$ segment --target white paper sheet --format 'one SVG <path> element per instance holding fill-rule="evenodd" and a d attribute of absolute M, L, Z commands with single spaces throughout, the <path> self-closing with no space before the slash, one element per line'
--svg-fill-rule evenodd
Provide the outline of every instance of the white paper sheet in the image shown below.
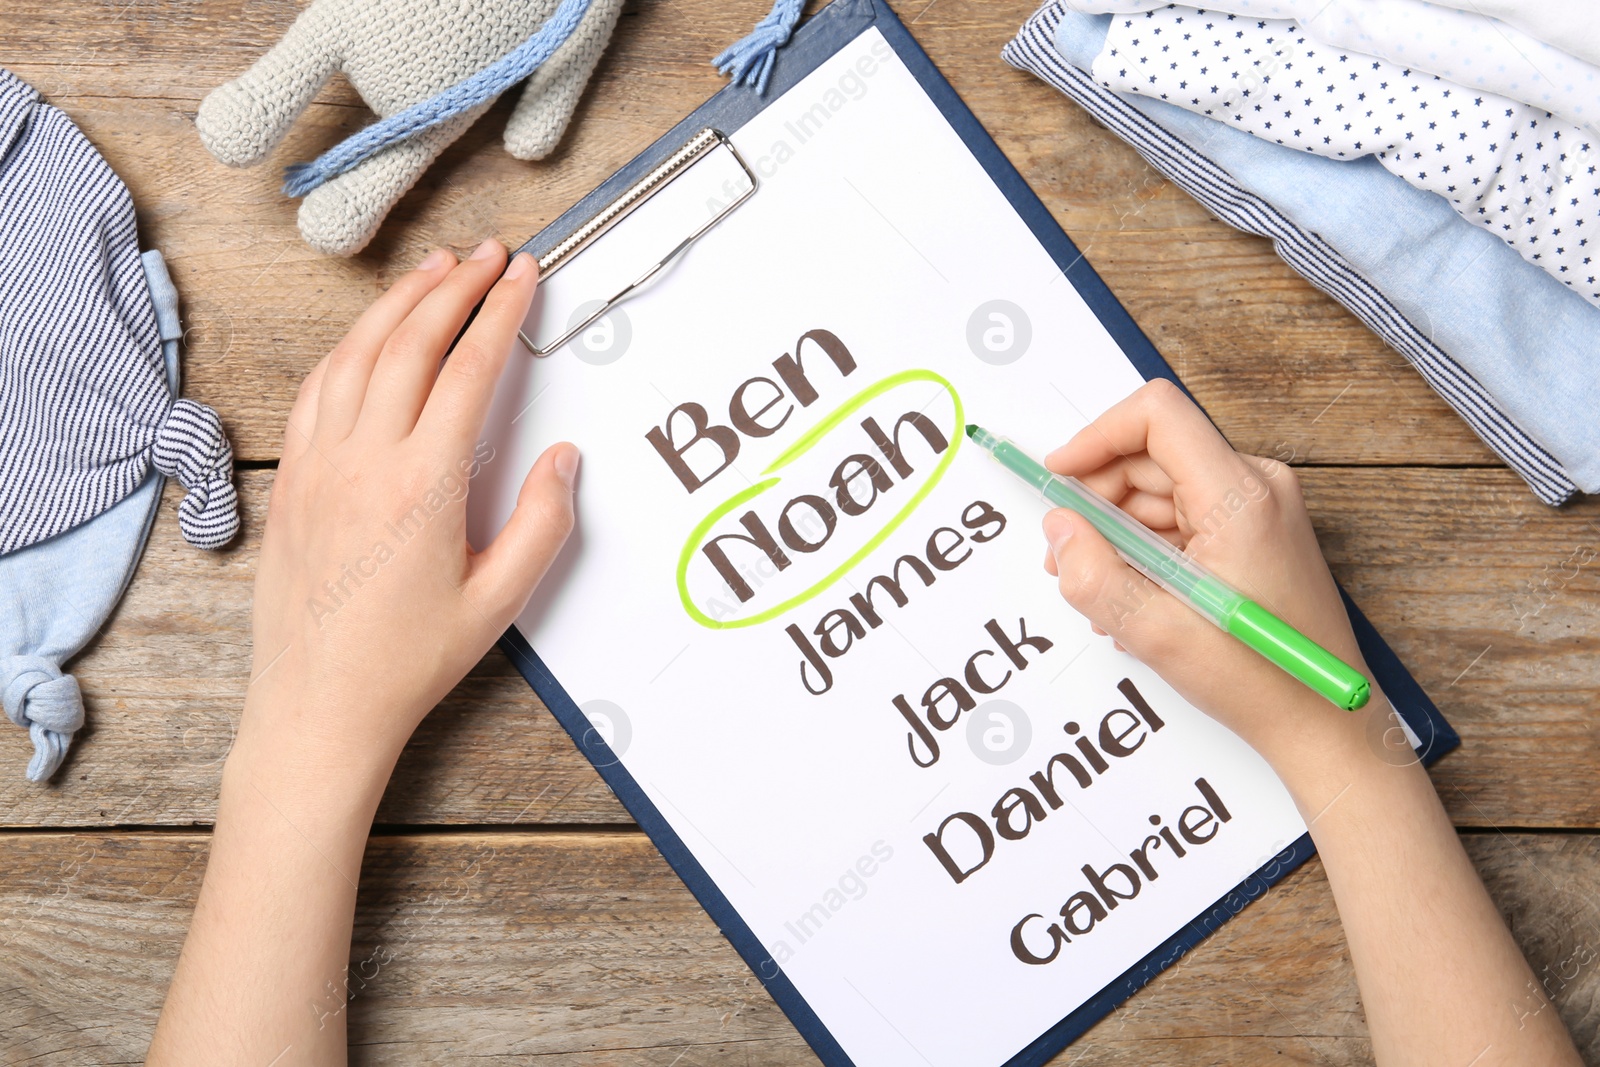
<path fill-rule="evenodd" d="M 842 50 L 731 138 L 760 176 L 761 191 L 699 243 L 654 286 L 546 360 L 514 351 L 487 425 L 493 456 L 470 489 L 471 537 L 483 545 L 508 517 L 524 473 L 547 444 L 569 438 L 583 449 L 577 533 L 517 625 L 856 1064 L 1000 1065 L 1215 902 L 1305 830 L 1282 786 L 1256 754 L 1087 627 L 1042 571 L 1041 503 L 960 436 L 964 418 L 1045 453 L 1143 381 L 875 29 Z M 1060 804 L 958 884 L 923 838 L 963 810 L 993 829 L 996 801 L 1029 781 L 1057 752 L 1076 756 L 1092 780 L 1084 789 L 1060 761 L 1053 776 Z M 753 378 L 741 399 L 757 430 L 783 423 L 766 437 L 739 433 L 737 458 L 692 492 L 647 437 L 682 403 L 702 404 L 708 422 L 725 427 L 736 389 Z M 1114 863 L 1139 873 L 1131 854 L 1162 826 L 1174 834 L 1189 808 L 1195 845 L 1145 847 L 1157 876 L 1117 903 L 1046 965 L 1021 962 L 1010 941 L 1020 919 L 1026 951 L 1043 955 L 1074 893 L 1090 893 L 1086 863 L 1126 892 Z M 795 625 L 816 648 L 818 624 L 863 591 L 903 555 L 917 556 L 934 580 L 928 587 L 903 563 L 903 608 L 878 584 L 870 605 L 880 618 L 835 659 L 817 653 L 832 674 L 826 691 L 785 628 Z M 969 661 L 987 693 L 936 739 L 941 753 L 931 766 L 893 698 L 920 712 L 925 691 L 944 676 L 966 685 Z M 741 603 L 702 547 L 706 538 L 737 531 L 751 509 L 779 541 L 788 564 L 780 570 L 745 543 L 721 541 L 751 594 Z M 834 530 L 814 551 L 788 547 L 778 529 L 786 503 L 809 494 L 830 502 Z M 801 368 L 817 398 L 802 407 L 773 366 L 816 329 L 835 336 L 855 365 L 846 375 L 815 340 L 799 345 Z M 852 453 L 876 458 L 890 485 L 873 495 L 863 473 L 847 482 L 858 515 L 845 514 L 829 478 Z M 1097 774 L 1064 728 L 1072 722 L 1096 745 L 1109 715 L 1108 737 L 1138 747 Z M 567 309 L 593 295 L 576 266 L 550 277 L 542 302 Z M 904 476 L 874 447 L 864 419 L 887 431 L 907 412 L 925 419 L 900 425 Z M 624 246 L 654 247 L 631 218 L 582 255 L 626 257 Z M 959 870 L 977 857 L 978 834 L 958 818 L 944 838 Z M 1052 647 L 1023 649 L 1018 670 L 985 624 L 1017 639 L 1020 621 Z M 822 540 L 818 509 L 802 502 L 787 511 L 799 546 Z M 807 433 L 878 386 L 805 451 L 767 473 Z M 720 446 L 703 440 L 685 454 L 696 478 L 718 467 Z M 731 498 L 775 478 L 686 547 L 693 531 Z M 1153 730 L 1117 684 L 1127 679 L 1163 725 Z M 1196 785 L 1202 777 L 1230 816 L 1218 822 Z M 1085 926 L 1096 910 L 1080 897 L 1069 921 Z M 674 445 L 689 439 L 682 412 L 672 426 Z M 850 623 L 833 615 L 836 650 Z M 948 443 L 938 452 L 920 424 Z"/>

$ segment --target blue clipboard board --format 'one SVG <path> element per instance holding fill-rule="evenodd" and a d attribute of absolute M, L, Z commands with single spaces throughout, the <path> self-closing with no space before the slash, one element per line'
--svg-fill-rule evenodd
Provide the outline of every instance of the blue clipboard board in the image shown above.
<path fill-rule="evenodd" d="M 668 159 L 699 131 L 709 128 L 732 134 L 865 30 L 878 30 L 1026 225 L 1145 379 L 1164 378 L 1183 385 L 890 8 L 880 0 L 837 0 L 802 25 L 778 55 L 765 96 L 743 86 L 729 86 L 719 92 L 520 248 L 540 258 Z M 856 1067 L 836 1039 L 523 636 L 514 626 L 501 638 L 500 646 L 631 814 L 827 1067 Z M 1315 852 L 1308 833 L 1299 838 L 1149 954 L 1014 1055 L 1003 1067 L 1035 1067 L 1046 1062 Z M 1380 686 L 1420 742 L 1418 757 L 1428 765 L 1459 745 L 1459 738 L 1393 651 L 1348 596 L 1342 593 L 1360 647 Z"/>

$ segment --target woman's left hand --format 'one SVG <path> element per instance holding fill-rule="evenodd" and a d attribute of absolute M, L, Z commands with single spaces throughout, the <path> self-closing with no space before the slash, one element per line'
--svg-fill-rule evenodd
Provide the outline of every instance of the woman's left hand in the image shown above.
<path fill-rule="evenodd" d="M 521 610 L 571 530 L 578 451 L 566 442 L 549 448 L 526 475 L 515 512 L 495 540 L 476 552 L 466 539 L 466 500 L 471 480 L 494 456 L 480 436 L 495 385 L 532 300 L 538 268 L 526 253 L 506 265 L 506 249 L 489 239 L 466 261 L 437 250 L 382 295 L 306 379 L 291 413 L 269 507 L 254 592 L 254 665 L 239 742 L 331 754 L 345 770 L 357 759 L 384 777 L 420 720 L 482 656 Z M 481 300 L 484 305 L 461 338 L 461 327 Z"/>

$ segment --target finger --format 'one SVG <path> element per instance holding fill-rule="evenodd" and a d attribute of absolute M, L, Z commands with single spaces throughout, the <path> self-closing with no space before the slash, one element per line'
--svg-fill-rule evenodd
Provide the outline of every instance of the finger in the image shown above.
<path fill-rule="evenodd" d="M 302 382 L 286 422 L 284 440 L 280 456 L 280 465 L 292 463 L 311 447 L 311 439 L 315 429 L 321 388 L 331 356 L 324 356 L 313 368 Z"/>
<path fill-rule="evenodd" d="M 1178 548 L 1185 548 L 1185 538 L 1177 527 L 1175 509 L 1170 499 L 1149 497 L 1142 494 L 1133 494 L 1123 500 L 1121 505 L 1125 511 L 1152 531 Z M 1053 576 L 1057 575 L 1056 560 L 1051 550 L 1047 546 L 1043 565 L 1045 570 Z"/>
<path fill-rule="evenodd" d="M 1100 467 L 1076 476 L 1086 484 L 1114 502 L 1120 503 L 1124 495 L 1133 490 L 1139 490 L 1171 497 L 1174 488 L 1171 476 L 1143 452 L 1126 457 L 1119 457 Z"/>
<path fill-rule="evenodd" d="M 386 440 L 398 440 L 411 432 L 439 373 L 440 364 L 468 317 L 505 268 L 505 247 L 492 238 L 484 241 L 468 260 L 462 261 L 429 293 L 391 334 L 377 360 L 359 419 L 361 426 Z"/>
<path fill-rule="evenodd" d="M 1059 588 L 1064 598 L 1096 628 L 1114 639 L 1143 662 L 1159 670 L 1169 667 L 1185 648 L 1196 647 L 1210 625 L 1186 605 L 1128 565 L 1087 520 L 1065 509 L 1055 509 L 1045 515 L 1044 530 L 1056 560 Z"/>
<path fill-rule="evenodd" d="M 1178 545 L 1177 514 L 1175 504 L 1170 496 L 1155 495 L 1141 490 L 1132 490 L 1117 504 L 1121 509 L 1145 526 Z"/>
<path fill-rule="evenodd" d="M 1239 453 L 1241 460 L 1251 469 L 1269 482 L 1287 474 L 1287 481 L 1298 484 L 1293 468 L 1285 463 L 1274 458 L 1257 456 L 1251 454 Z"/>
<path fill-rule="evenodd" d="M 522 252 L 514 258 L 501 279 L 490 291 L 471 326 L 456 345 L 432 389 L 416 425 L 419 432 L 439 435 L 449 449 L 469 448 L 481 430 L 499 378 L 533 298 L 538 279 L 538 267 L 532 256 Z"/>
<path fill-rule="evenodd" d="M 474 588 L 474 601 L 491 607 L 500 625 L 509 625 L 522 609 L 570 534 L 574 523 L 574 492 L 579 459 L 577 447 L 565 442 L 551 446 L 540 456 L 525 479 L 513 514 L 495 539 L 474 558 L 469 582 Z"/>
<path fill-rule="evenodd" d="M 322 440 L 342 441 L 354 426 L 362 406 L 373 368 L 385 343 L 394 331 L 429 293 L 443 281 L 456 261 L 454 254 L 444 249 L 435 249 L 416 268 L 402 276 L 368 308 L 330 354 L 315 413 L 315 426 Z"/>
<path fill-rule="evenodd" d="M 1158 468 L 1177 485 L 1181 483 L 1203 492 L 1217 490 L 1236 479 L 1242 467 L 1236 454 L 1200 410 L 1171 381 L 1156 378 L 1111 408 L 1046 458 L 1046 465 L 1059 473 L 1079 475 L 1096 470 L 1120 458 L 1142 466 Z M 1133 459 L 1141 453 L 1148 453 L 1149 464 Z"/>

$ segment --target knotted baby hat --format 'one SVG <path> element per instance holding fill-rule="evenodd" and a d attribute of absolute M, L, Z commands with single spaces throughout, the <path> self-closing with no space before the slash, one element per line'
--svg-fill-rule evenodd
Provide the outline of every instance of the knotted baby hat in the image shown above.
<path fill-rule="evenodd" d="M 180 507 L 180 527 L 187 541 L 205 549 L 221 547 L 238 527 L 231 452 L 215 411 L 192 401 L 176 399 L 167 382 L 153 308 L 137 247 L 134 209 L 129 191 L 74 123 L 11 73 L 0 68 L 0 555 L 39 542 L 95 516 L 134 490 L 152 464 L 165 475 L 177 477 L 190 492 Z"/>
<path fill-rule="evenodd" d="M 54 772 L 83 716 L 76 682 L 59 668 L 92 637 L 116 603 L 139 557 L 164 475 L 176 477 L 189 491 L 179 507 L 179 526 L 186 540 L 202 548 L 221 548 L 239 529 L 230 448 L 214 410 L 176 396 L 176 297 L 158 253 L 139 254 L 132 199 L 126 187 L 73 122 L 9 72 L 0 68 L 0 694 L 8 718 L 31 731 L 36 750 L 29 776 L 39 780 Z"/>

